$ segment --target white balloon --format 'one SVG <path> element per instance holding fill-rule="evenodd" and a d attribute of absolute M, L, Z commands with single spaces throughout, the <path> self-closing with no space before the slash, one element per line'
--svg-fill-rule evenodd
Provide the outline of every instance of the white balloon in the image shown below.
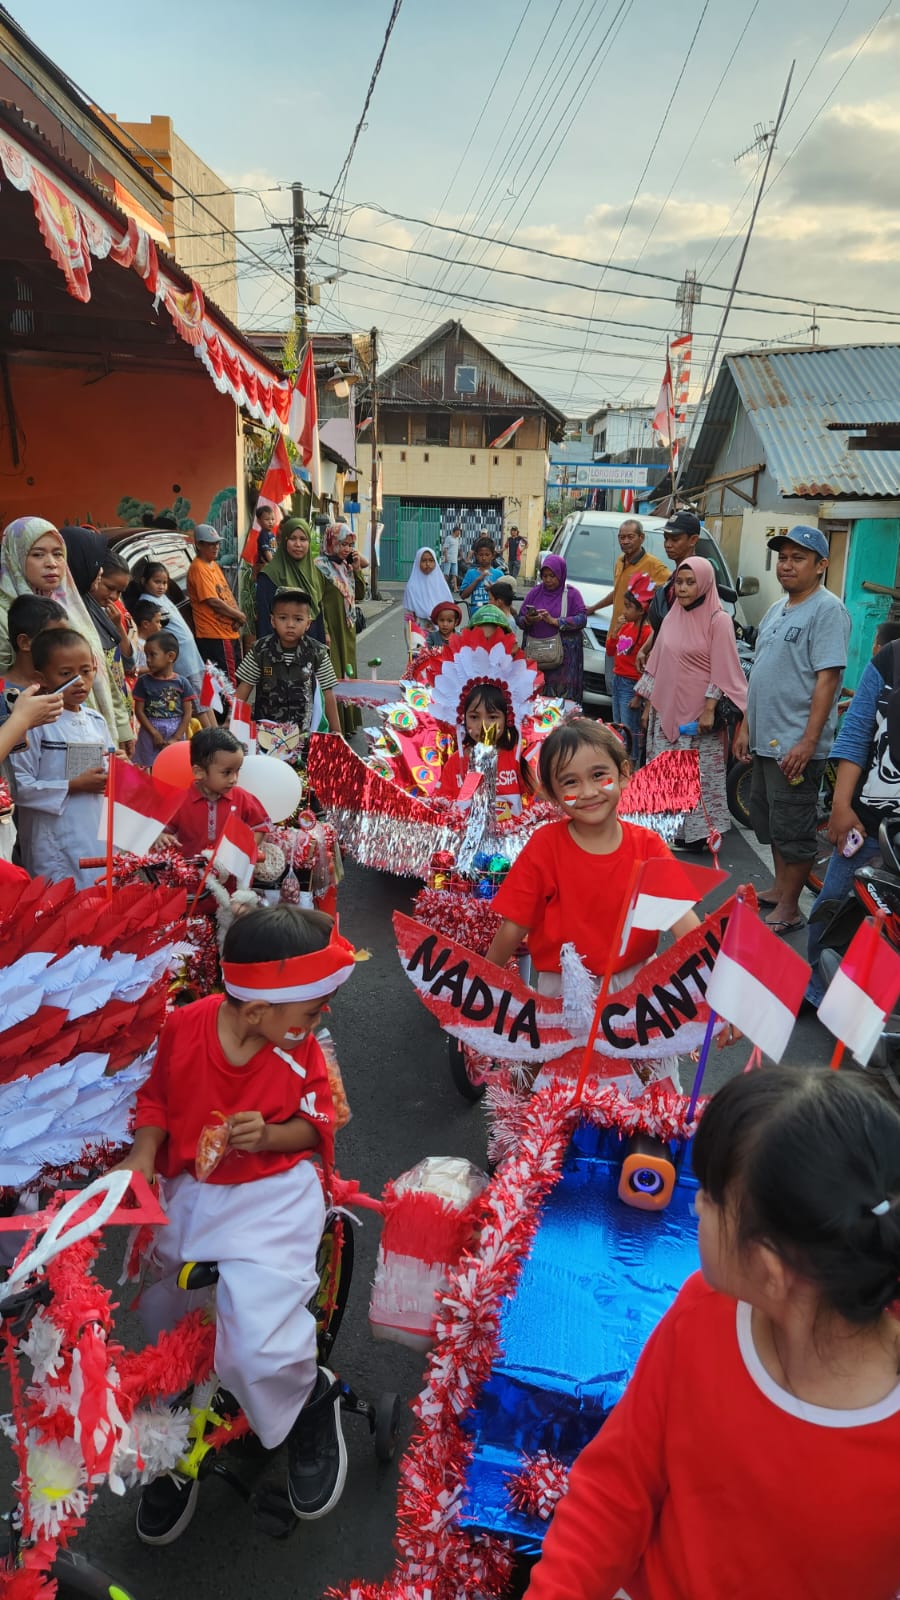
<path fill-rule="evenodd" d="M 301 800 L 302 786 L 299 776 L 289 765 L 272 756 L 255 754 L 245 757 L 240 770 L 238 783 L 263 805 L 271 821 L 278 823 L 283 821 L 295 811 Z"/>

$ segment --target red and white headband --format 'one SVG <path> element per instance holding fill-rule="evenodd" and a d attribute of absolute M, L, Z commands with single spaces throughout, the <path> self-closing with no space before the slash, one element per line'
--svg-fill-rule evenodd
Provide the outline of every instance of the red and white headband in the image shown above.
<path fill-rule="evenodd" d="M 340 987 L 351 975 L 357 961 L 365 958 L 339 932 L 336 922 L 328 945 L 320 951 L 277 960 L 254 963 L 222 962 L 222 971 L 225 990 L 232 998 L 244 1001 L 264 1001 L 276 1004 L 285 1004 L 320 998 Z"/>

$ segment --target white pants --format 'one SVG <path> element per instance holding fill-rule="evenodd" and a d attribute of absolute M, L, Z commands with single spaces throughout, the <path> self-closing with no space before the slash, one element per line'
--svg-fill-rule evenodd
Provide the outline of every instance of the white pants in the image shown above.
<path fill-rule="evenodd" d="M 170 1224 L 157 1230 L 149 1264 L 159 1275 L 147 1284 L 140 1301 L 142 1319 L 151 1340 L 207 1298 L 206 1291 L 186 1293 L 177 1287 L 177 1272 L 186 1261 L 217 1262 L 215 1371 L 223 1386 L 236 1396 L 254 1432 L 268 1449 L 282 1443 L 316 1383 L 316 1321 L 307 1306 L 317 1287 L 316 1256 L 326 1217 L 319 1175 L 307 1159 L 287 1170 L 256 1181 L 233 1185 L 200 1184 L 187 1173 L 159 1183 Z"/>

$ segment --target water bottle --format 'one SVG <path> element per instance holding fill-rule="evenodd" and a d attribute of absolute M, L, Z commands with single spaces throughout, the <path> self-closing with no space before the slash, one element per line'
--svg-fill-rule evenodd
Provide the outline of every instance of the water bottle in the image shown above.
<path fill-rule="evenodd" d="M 780 767 L 783 766 L 783 754 L 780 742 L 776 739 L 769 740 L 769 747 L 773 754 L 774 758 Z M 791 786 L 797 786 L 803 783 L 804 779 L 802 775 L 787 780 Z"/>
<path fill-rule="evenodd" d="M 698 736 L 699 732 L 699 722 L 695 720 L 679 725 L 679 734 L 683 736 L 694 737 Z"/>

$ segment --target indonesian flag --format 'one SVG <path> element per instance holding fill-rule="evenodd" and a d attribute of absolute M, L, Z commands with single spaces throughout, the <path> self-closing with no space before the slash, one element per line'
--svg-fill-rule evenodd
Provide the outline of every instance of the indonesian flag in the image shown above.
<path fill-rule="evenodd" d="M 636 930 L 663 931 L 670 929 L 709 892 L 727 879 L 728 873 L 722 870 L 691 865 L 666 857 L 655 857 L 642 863 L 623 928 L 620 954 L 624 954 L 632 932 Z"/>
<path fill-rule="evenodd" d="M 229 719 L 229 729 L 244 746 L 248 753 L 256 748 L 256 730 L 249 704 L 235 697 L 232 701 Z"/>
<path fill-rule="evenodd" d="M 319 439 L 316 384 L 312 343 L 310 340 L 295 383 L 288 420 L 288 431 L 300 451 L 303 464 L 309 471 L 313 496 L 321 495 L 321 470 L 319 452 Z"/>
<path fill-rule="evenodd" d="M 224 706 L 217 681 L 208 664 L 205 669 L 199 700 L 200 705 L 202 709 L 222 713 Z"/>
<path fill-rule="evenodd" d="M 780 1060 L 788 1041 L 811 974 L 810 966 L 766 926 L 746 904 L 739 902 L 729 920 L 721 948 L 707 987 L 706 998 L 711 1009 L 734 1025 L 775 1062 Z"/>
<path fill-rule="evenodd" d="M 652 422 L 653 429 L 659 436 L 666 447 L 670 449 L 675 437 L 675 417 L 670 356 L 667 348 L 665 372 Z"/>
<path fill-rule="evenodd" d="M 221 868 L 225 874 L 236 879 L 238 888 L 246 888 L 250 885 L 259 853 L 255 836 L 251 828 L 232 811 L 229 815 L 222 833 L 215 847 L 212 857 L 212 865 L 216 868 Z"/>
<path fill-rule="evenodd" d="M 143 856 L 150 850 L 173 817 L 185 798 L 185 791 L 151 779 L 129 763 L 116 759 L 113 810 L 113 846 L 117 850 Z M 108 820 L 108 802 L 104 799 L 97 836 L 101 840 L 106 841 Z"/>
<path fill-rule="evenodd" d="M 673 393 L 673 401 L 679 424 L 685 424 L 689 395 L 692 354 L 692 334 L 685 334 L 673 340 L 670 347 L 671 354 L 675 356 L 676 364 Z"/>
<path fill-rule="evenodd" d="M 496 449 L 504 447 L 515 435 L 524 423 L 525 418 L 523 416 L 519 418 L 492 440 L 489 446 L 490 449 Z"/>
<path fill-rule="evenodd" d="M 819 1020 L 849 1048 L 857 1061 L 865 1067 L 883 1030 L 885 1019 L 900 994 L 900 957 L 880 934 L 879 925 L 868 917 L 854 937 L 818 1009 Z"/>

